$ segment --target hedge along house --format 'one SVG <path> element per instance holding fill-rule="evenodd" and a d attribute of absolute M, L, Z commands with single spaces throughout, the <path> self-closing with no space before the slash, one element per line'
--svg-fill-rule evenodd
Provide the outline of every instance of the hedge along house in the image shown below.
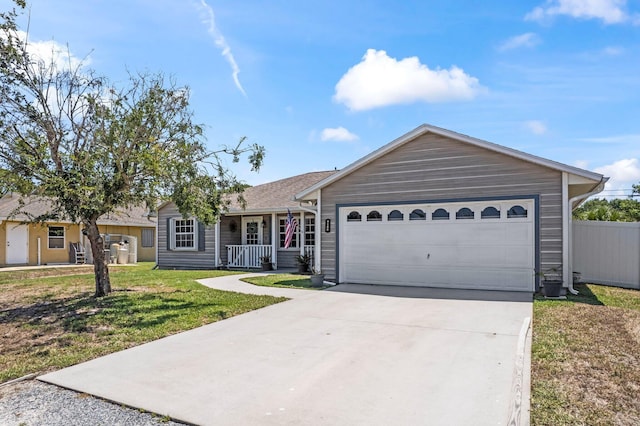
<path fill-rule="evenodd" d="M 571 287 L 571 211 L 589 196 L 601 191 L 607 179 L 601 175 L 429 125 L 422 125 L 337 172 L 312 173 L 250 188 L 246 192 L 247 210 L 235 206 L 210 230 L 196 231 L 197 223 L 194 219 L 183 219 L 170 203 L 159 210 L 159 250 L 166 242 L 166 250 L 158 255 L 159 267 L 258 266 L 252 246 L 265 246 L 258 254 L 271 256 L 278 267 L 292 266 L 293 255 L 313 246 L 314 266 L 335 282 L 475 289 L 537 291 L 541 272 L 554 272 Z M 287 207 L 297 214 L 299 222 L 298 245 L 289 251 L 281 250 Z M 185 237 L 188 247 L 180 247 Z M 180 235 L 186 228 L 187 236 Z"/>
<path fill-rule="evenodd" d="M 158 267 L 163 268 L 260 268 L 262 257 L 268 257 L 277 268 L 292 268 L 296 266 L 296 256 L 301 255 L 308 255 L 313 258 L 316 250 L 316 220 L 315 213 L 294 200 L 292 195 L 338 172 L 313 172 L 247 188 L 242 195 L 246 202 L 245 209 L 237 200 L 233 200 L 227 212 L 221 216 L 215 225 L 207 228 L 193 218 L 183 218 L 173 203 L 167 201 L 158 207 Z M 296 219 L 298 226 L 290 247 L 285 248 L 285 222 L 289 210 Z"/>
<path fill-rule="evenodd" d="M 571 212 L 586 198 L 601 191 L 607 179 L 602 175 L 559 163 L 430 125 L 422 125 L 352 164 L 295 195 L 295 199 L 318 212 L 323 228 L 319 242 L 321 254 L 315 261 L 328 278 L 338 282 L 476 289 L 530 291 L 537 290 L 541 273 L 556 273 L 571 289 Z"/>
<path fill-rule="evenodd" d="M 79 242 L 88 247 L 88 239 L 82 233 L 82 225 L 66 220 L 51 220 L 44 223 L 33 222 L 33 218 L 46 212 L 51 208 L 48 200 L 41 198 L 23 198 L 26 204 L 21 208 L 26 214 L 13 214 L 20 205 L 20 195 L 8 194 L 0 198 L 0 243 L 0 266 L 60 264 L 67 263 L 75 263 L 75 259 L 72 255 L 71 245 Z M 102 218 L 98 222 L 99 230 L 105 237 L 105 249 L 109 249 L 107 241 L 120 241 L 122 236 L 133 236 L 136 241 L 136 261 L 155 261 L 155 245 L 156 219 L 149 216 L 145 208 L 131 208 Z M 92 260 L 88 256 L 87 263 Z"/>

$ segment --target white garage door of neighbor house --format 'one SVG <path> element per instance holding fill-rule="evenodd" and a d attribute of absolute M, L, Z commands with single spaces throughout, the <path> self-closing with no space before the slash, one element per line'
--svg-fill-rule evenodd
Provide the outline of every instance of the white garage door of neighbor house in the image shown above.
<path fill-rule="evenodd" d="M 28 225 L 24 225 L 8 222 L 6 226 L 6 264 L 27 264 L 29 260 L 28 233 Z"/>
<path fill-rule="evenodd" d="M 422 204 L 378 205 L 339 208 L 339 282 L 438 287 L 470 289 L 533 291 L 535 280 L 535 207 L 533 199 L 507 200 Z"/>

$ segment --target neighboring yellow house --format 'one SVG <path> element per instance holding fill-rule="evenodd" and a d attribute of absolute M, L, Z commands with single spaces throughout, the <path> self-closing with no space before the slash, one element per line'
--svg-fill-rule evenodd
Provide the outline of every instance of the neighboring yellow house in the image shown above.
<path fill-rule="evenodd" d="M 49 221 L 43 224 L 33 222 L 32 218 L 49 210 L 49 202 L 45 199 L 25 199 L 27 204 L 21 209 L 29 214 L 12 215 L 19 206 L 20 195 L 10 194 L 0 197 L 0 266 L 76 263 L 71 244 L 80 243 L 89 250 L 89 241 L 83 233 L 81 224 L 63 220 Z M 156 218 L 149 216 L 146 208 L 134 208 L 98 219 L 99 230 L 105 237 L 105 249 L 109 249 L 110 244 L 126 240 L 130 245 L 130 261 L 156 261 Z"/>

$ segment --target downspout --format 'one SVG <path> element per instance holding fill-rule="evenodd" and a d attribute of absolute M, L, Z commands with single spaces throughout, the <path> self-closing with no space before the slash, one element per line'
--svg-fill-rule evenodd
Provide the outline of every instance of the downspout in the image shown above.
<path fill-rule="evenodd" d="M 278 227 L 277 216 L 274 211 L 271 215 L 271 234 L 272 256 L 272 261 L 274 269 L 278 270 L 278 246 L 279 242 L 277 232 Z"/>
<path fill-rule="evenodd" d="M 579 201 L 575 208 L 585 199 L 602 191 L 604 184 L 610 179 L 604 176 L 601 180 L 590 192 L 570 198 L 568 202 L 570 211 L 569 218 L 569 225 L 568 229 L 569 233 L 569 270 L 570 274 L 568 282 L 568 291 L 573 295 L 578 295 L 579 293 L 573 286 L 573 259 L 572 255 L 573 249 L 573 239 L 572 237 L 573 229 L 572 225 L 573 219 L 572 211 L 575 209 L 572 206 L 574 202 Z"/>

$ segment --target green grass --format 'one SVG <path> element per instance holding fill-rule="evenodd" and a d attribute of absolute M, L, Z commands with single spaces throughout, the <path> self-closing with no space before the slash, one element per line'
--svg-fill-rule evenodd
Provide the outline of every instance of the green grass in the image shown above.
<path fill-rule="evenodd" d="M 113 292 L 104 298 L 94 298 L 94 278 L 90 268 L 58 268 L 0 273 L 0 364 L 0 382 L 35 372 L 39 373 L 54 370 L 190 329 L 282 301 L 287 299 L 219 291 L 198 284 L 195 280 L 230 274 L 230 271 L 191 271 L 151 270 L 152 264 L 143 264 L 136 266 L 110 267 Z"/>
<path fill-rule="evenodd" d="M 532 383 L 531 420 L 533 425 L 595 425 L 640 424 L 640 401 L 637 396 L 640 391 L 640 291 L 588 284 L 576 286 L 580 293 L 576 296 L 569 295 L 567 301 L 547 300 L 538 296 L 534 301 L 534 311 L 532 353 Z"/>
<path fill-rule="evenodd" d="M 241 279 L 241 280 L 251 284 L 261 286 L 285 288 L 295 288 L 314 289 L 314 290 L 326 288 L 328 286 L 318 287 L 313 287 L 308 275 L 282 274 L 269 274 L 267 275 L 251 277 Z"/>

